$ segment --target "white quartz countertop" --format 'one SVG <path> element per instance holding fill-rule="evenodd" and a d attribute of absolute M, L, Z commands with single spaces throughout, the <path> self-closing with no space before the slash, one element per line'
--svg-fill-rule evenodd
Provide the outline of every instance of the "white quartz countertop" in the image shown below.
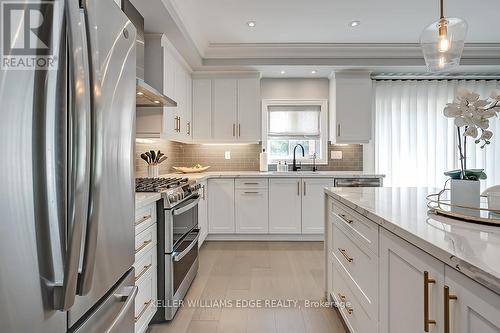
<path fill-rule="evenodd" d="M 141 193 L 136 192 L 135 195 L 135 208 L 136 210 L 148 205 L 161 199 L 161 195 L 158 193 L 153 193 L 139 192 Z"/>
<path fill-rule="evenodd" d="M 297 178 L 306 177 L 312 177 L 325 178 L 329 177 L 336 178 L 382 178 L 386 175 L 368 173 L 355 171 L 320 171 L 314 172 L 310 171 L 288 172 L 278 172 L 272 171 L 268 172 L 250 171 L 216 171 L 210 172 L 187 174 L 176 173 L 161 175 L 161 177 L 187 177 L 191 179 L 195 179 L 198 181 L 202 181 L 211 178 L 242 178 L 257 177 L 270 178 L 293 177 Z"/>
<path fill-rule="evenodd" d="M 436 215 L 429 213 L 426 203 L 427 194 L 436 193 L 436 189 L 422 188 L 332 188 L 325 188 L 324 192 L 388 230 L 487 287 L 500 295 L 500 226 L 493 226 L 477 224 Z"/>

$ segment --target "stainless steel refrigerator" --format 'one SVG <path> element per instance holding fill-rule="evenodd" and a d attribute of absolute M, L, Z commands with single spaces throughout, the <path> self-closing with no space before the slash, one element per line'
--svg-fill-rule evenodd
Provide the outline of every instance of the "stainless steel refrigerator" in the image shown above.
<path fill-rule="evenodd" d="M 0 332 L 53 332 L 134 332 L 134 299 L 137 292 L 133 279 L 134 241 L 134 200 L 133 159 L 135 124 L 136 57 L 135 50 L 136 30 L 113 0 L 70 0 L 64 1 L 0 0 L 2 7 L 2 36 L 10 40 L 3 44 L 2 62 L 11 57 L 53 57 L 53 67 L 0 68 Z"/>

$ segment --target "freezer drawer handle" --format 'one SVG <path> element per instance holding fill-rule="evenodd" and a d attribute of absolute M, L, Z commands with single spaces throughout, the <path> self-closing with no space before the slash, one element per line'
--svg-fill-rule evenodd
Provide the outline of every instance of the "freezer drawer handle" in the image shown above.
<path fill-rule="evenodd" d="M 135 249 L 135 254 L 139 253 L 142 250 L 151 243 L 152 243 L 152 239 L 149 240 L 145 241 L 144 241 L 142 245 L 139 248 Z"/>
<path fill-rule="evenodd" d="M 348 255 L 346 249 L 344 249 L 338 248 L 339 251 L 348 262 L 351 263 L 353 262 L 353 258 Z"/>
<path fill-rule="evenodd" d="M 188 253 L 189 253 L 192 248 L 196 245 L 199 238 L 199 229 L 196 237 L 195 238 L 186 249 L 179 253 L 174 253 L 173 256 L 174 261 L 178 262 L 179 261 Z"/>
<path fill-rule="evenodd" d="M 134 281 L 136 282 L 147 272 L 150 267 L 152 267 L 152 264 L 151 264 L 144 266 L 142 271 L 135 277 Z"/>
<path fill-rule="evenodd" d="M 150 215 L 143 216 L 140 220 L 135 223 L 135 226 L 137 226 L 145 222 L 153 216 L 149 214 Z"/>
<path fill-rule="evenodd" d="M 131 293 L 125 298 L 124 296 L 119 294 L 115 294 L 115 295 L 123 300 L 125 300 L 125 303 L 120 311 L 109 327 L 105 332 L 105 333 L 109 333 L 114 331 L 115 327 L 124 319 L 130 307 L 134 305 L 134 301 L 138 292 L 138 287 L 134 286 L 132 289 Z"/>
<path fill-rule="evenodd" d="M 145 302 L 143 307 L 140 312 L 138 316 L 134 317 L 134 322 L 137 322 L 144 314 L 149 307 L 152 302 L 152 299 L 151 299 L 147 302 Z"/>
<path fill-rule="evenodd" d="M 346 215 L 344 214 L 339 214 L 339 215 L 343 220 L 349 224 L 352 224 L 353 222 L 353 220 L 348 219 Z"/>

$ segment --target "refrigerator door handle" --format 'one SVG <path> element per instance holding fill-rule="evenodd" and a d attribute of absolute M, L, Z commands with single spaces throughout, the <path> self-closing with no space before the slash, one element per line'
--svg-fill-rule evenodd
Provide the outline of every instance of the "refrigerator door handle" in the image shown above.
<path fill-rule="evenodd" d="M 106 333 L 112 333 L 115 328 L 125 317 L 127 313 L 131 306 L 135 305 L 134 304 L 135 299 L 138 292 L 138 286 L 133 286 L 131 291 L 129 295 L 125 295 L 117 294 L 114 295 L 122 300 L 126 300 L 122 308 L 109 327 L 105 332 Z"/>
<path fill-rule="evenodd" d="M 68 310 L 74 303 L 76 295 L 82 243 L 85 232 L 84 228 L 87 221 L 89 204 L 90 174 L 90 83 L 88 75 L 88 64 L 86 50 L 86 40 L 85 19 L 77 1 L 67 1 L 66 13 L 68 28 L 69 62 L 71 66 L 69 70 L 70 91 L 69 106 L 69 135 L 68 197 L 67 251 L 64 264 L 64 275 L 62 284 L 55 284 L 54 307 L 60 310 Z"/>

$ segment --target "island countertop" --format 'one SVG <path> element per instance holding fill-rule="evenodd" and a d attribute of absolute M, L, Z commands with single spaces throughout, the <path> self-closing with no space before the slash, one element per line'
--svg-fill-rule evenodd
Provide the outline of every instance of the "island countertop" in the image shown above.
<path fill-rule="evenodd" d="M 426 195 L 437 192 L 434 188 L 325 188 L 325 193 L 389 231 L 447 264 L 499 294 L 500 294 L 500 226 L 492 226 L 472 223 L 448 218 L 430 213 L 427 207 Z"/>

